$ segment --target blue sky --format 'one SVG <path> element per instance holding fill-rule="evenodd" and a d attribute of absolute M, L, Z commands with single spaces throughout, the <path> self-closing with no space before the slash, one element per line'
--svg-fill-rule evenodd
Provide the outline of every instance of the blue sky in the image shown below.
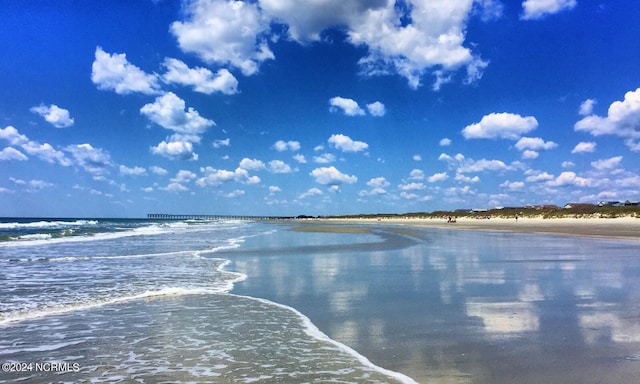
<path fill-rule="evenodd" d="M 225 1 L 220 0 L 79 2 L 65 1 L 0 1 L 0 216 L 62 216 L 143 217 L 147 212 L 262 215 L 397 213 L 448 209 L 640 199 L 640 3 L 633 1 L 549 0 L 501 1 L 497 0 L 365 1 L 326 0 L 310 2 L 295 0 Z"/>

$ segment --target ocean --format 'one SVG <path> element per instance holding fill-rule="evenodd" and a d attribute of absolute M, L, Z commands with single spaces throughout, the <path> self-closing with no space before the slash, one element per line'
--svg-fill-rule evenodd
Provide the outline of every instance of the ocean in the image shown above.
<path fill-rule="evenodd" d="M 0 339 L 1 383 L 22 381 L 32 383 L 68 382 L 225 383 L 290 383 L 319 382 L 413 383 L 408 377 L 377 366 L 349 347 L 330 338 L 322 332 L 303 314 L 291 307 L 259 297 L 244 296 L 231 293 L 235 285 L 249 277 L 228 268 L 229 260 L 219 256 L 228 250 L 240 248 L 249 238 L 266 245 L 275 234 L 286 231 L 282 226 L 246 221 L 178 221 L 70 219 L 5 219 L 0 224 Z"/>
<path fill-rule="evenodd" d="M 449 230 L 385 225 L 324 225 L 290 221 L 185 220 L 181 221 L 105 219 L 2 219 L 0 223 L 0 382 L 59 383 L 476 383 L 569 383 L 634 382 L 640 371 L 640 242 L 484 231 Z"/>

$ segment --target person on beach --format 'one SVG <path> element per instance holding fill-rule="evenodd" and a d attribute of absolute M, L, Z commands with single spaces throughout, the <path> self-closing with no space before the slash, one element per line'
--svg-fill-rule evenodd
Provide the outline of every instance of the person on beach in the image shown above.
<path fill-rule="evenodd" d="M 515 220 L 517 223 L 518 219 L 518 215 L 516 212 L 515 216 Z"/>

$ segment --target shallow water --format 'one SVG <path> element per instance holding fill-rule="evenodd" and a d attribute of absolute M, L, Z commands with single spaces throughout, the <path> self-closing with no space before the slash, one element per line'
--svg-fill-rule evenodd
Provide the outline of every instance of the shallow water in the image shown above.
<path fill-rule="evenodd" d="M 440 383 L 569 383 L 634 382 L 640 371 L 640 246 L 639 242 L 490 232 L 373 226 L 350 233 L 291 232 L 288 225 L 240 222 L 185 223 L 181 222 L 96 223 L 89 221 L 63 224 L 95 227 L 86 232 L 81 228 L 60 237 L 39 236 L 49 229 L 28 227 L 28 237 L 19 239 L 19 227 L 0 246 L 0 362 L 55 363 L 66 372 L 54 372 L 50 365 L 25 372 L 0 373 L 0 382 L 139 382 L 292 383 L 380 383 L 403 382 Z"/>
<path fill-rule="evenodd" d="M 635 382 L 640 370 L 640 248 L 639 242 L 509 233 L 427 229 L 379 228 L 387 237 L 387 249 L 381 251 L 345 249 L 341 251 L 281 255 L 264 248 L 260 257 L 242 253 L 243 249 L 253 247 L 252 241 L 232 252 L 230 268 L 246 274 L 250 277 L 236 286 L 235 293 L 260 296 L 298 308 L 329 336 L 354 348 L 377 364 L 406 374 L 422 383 L 578 383 Z"/>

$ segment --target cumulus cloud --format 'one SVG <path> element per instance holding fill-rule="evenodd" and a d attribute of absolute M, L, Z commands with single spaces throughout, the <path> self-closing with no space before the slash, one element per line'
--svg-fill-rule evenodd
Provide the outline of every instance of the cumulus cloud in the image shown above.
<path fill-rule="evenodd" d="M 385 0 L 363 1 L 326 0 L 306 3 L 304 11 L 300 11 L 300 3 L 295 0 L 262 0 L 258 2 L 217 0 L 191 0 L 186 4 L 186 20 L 173 22 L 170 29 L 184 52 L 194 53 L 206 62 L 237 67 L 247 76 L 257 72 L 261 63 L 275 57 L 268 45 L 269 40 L 276 41 L 280 30 L 273 32 L 270 25 L 282 25 L 288 38 L 303 45 L 311 42 L 322 41 L 322 33 L 330 28 L 338 27 L 345 31 L 348 43 L 366 49 L 367 55 L 359 60 L 360 73 L 365 76 L 397 74 L 407 79 L 411 88 L 420 87 L 422 78 L 431 71 L 438 89 L 441 84 L 452 81 L 452 74 L 460 70 L 465 70 L 464 83 L 470 83 L 479 80 L 488 64 L 465 45 L 466 25 L 470 16 L 478 15 L 486 21 L 498 18 L 502 13 L 501 2 L 493 0 L 474 1 L 462 0 L 452 0 L 442 3 L 412 1 L 399 3 Z"/>
<path fill-rule="evenodd" d="M 425 176 L 423 171 L 418 169 L 413 169 L 410 173 L 410 178 L 414 180 L 423 180 Z"/>
<path fill-rule="evenodd" d="M 204 175 L 195 182 L 201 187 L 212 186 L 218 186 L 233 181 L 245 184 L 258 184 L 262 180 L 256 176 L 250 176 L 247 170 L 239 167 L 232 171 L 216 169 L 212 167 L 207 167 L 205 168 L 201 168 L 201 172 Z"/>
<path fill-rule="evenodd" d="M 378 117 L 384 116 L 386 113 L 386 108 L 384 104 L 378 101 L 376 101 L 376 102 L 368 104 L 367 105 L 367 109 L 369 113 L 373 116 Z"/>
<path fill-rule="evenodd" d="M 525 183 L 520 181 L 512 182 L 508 180 L 500 184 L 500 187 L 506 188 L 513 191 L 521 190 L 525 187 Z"/>
<path fill-rule="evenodd" d="M 275 144 L 274 142 L 273 149 L 274 149 L 279 152 L 290 151 L 296 151 L 300 150 L 301 146 L 299 142 L 297 141 L 290 141 L 278 140 Z"/>
<path fill-rule="evenodd" d="M 12 147 L 6 147 L 0 151 L 0 161 L 23 161 L 28 160 L 27 155 L 26 157 L 23 153 Z"/>
<path fill-rule="evenodd" d="M 174 160 L 197 160 L 198 156 L 193 150 L 193 145 L 191 142 L 173 141 L 165 142 L 167 141 L 163 141 L 154 147 L 151 147 L 151 153 L 155 154 L 160 155 L 169 159 Z"/>
<path fill-rule="evenodd" d="M 408 191 L 419 190 L 423 190 L 426 188 L 424 184 L 420 183 L 413 182 L 411 183 L 407 183 L 398 185 L 399 190 Z"/>
<path fill-rule="evenodd" d="M 547 15 L 559 13 L 561 11 L 573 9 L 577 4 L 577 0 L 526 0 L 522 3 L 523 11 L 520 19 L 529 20 L 539 19 Z"/>
<path fill-rule="evenodd" d="M 329 99 L 330 109 L 331 112 L 336 112 L 341 109 L 345 115 L 350 116 L 354 116 L 365 115 L 365 111 L 360 107 L 356 101 L 351 99 L 337 96 Z"/>
<path fill-rule="evenodd" d="M 211 0 L 193 0 L 186 4 L 186 20 L 173 22 L 169 28 L 178 41 L 179 47 L 185 52 L 195 54 L 207 63 L 232 66 L 241 70 L 243 74 L 247 76 L 255 74 L 263 61 L 276 58 L 265 41 L 270 29 L 270 21 L 261 14 L 260 8 L 261 4 L 251 2 L 239 1 Z"/>
<path fill-rule="evenodd" d="M 171 182 L 184 184 L 182 183 L 187 183 L 197 178 L 196 174 L 188 170 L 179 170 L 175 177 L 171 179 Z"/>
<path fill-rule="evenodd" d="M 109 173 L 109 168 L 113 166 L 111 158 L 108 152 L 99 148 L 94 148 L 91 144 L 85 143 L 86 144 L 71 145 L 64 148 L 67 152 L 71 153 L 77 164 L 83 168 L 87 172 L 96 176 L 100 176 Z"/>
<path fill-rule="evenodd" d="M 584 116 L 591 115 L 593 111 L 593 108 L 597 102 L 595 99 L 588 99 L 581 103 L 581 104 L 578 111 L 579 115 Z"/>
<path fill-rule="evenodd" d="M 617 156 L 615 157 L 610 158 L 606 159 L 603 159 L 591 162 L 591 166 L 596 169 L 599 170 L 610 170 L 615 168 L 619 166 L 623 158 L 622 156 Z"/>
<path fill-rule="evenodd" d="M 640 147 L 637 141 L 640 137 L 640 87 L 634 91 L 630 91 L 625 94 L 624 100 L 613 102 L 609 107 L 607 116 L 603 117 L 593 114 L 585 117 L 579 121 L 574 126 L 574 131 L 580 131 L 587 132 L 594 136 L 609 135 L 614 135 L 626 139 L 625 143 L 632 151 L 640 151 Z"/>
<path fill-rule="evenodd" d="M 0 128 L 0 139 L 6 140 L 10 145 L 18 145 L 23 144 L 28 142 L 30 140 L 24 135 L 19 133 L 17 129 L 12 126 L 8 126 L 4 128 Z"/>
<path fill-rule="evenodd" d="M 351 138 L 345 135 L 341 134 L 334 134 L 328 139 L 328 143 L 332 145 L 336 148 L 341 150 L 344 152 L 357 152 L 365 150 L 368 148 L 368 144 L 364 142 L 351 140 Z"/>
<path fill-rule="evenodd" d="M 222 148 L 220 147 L 230 146 L 230 139 L 228 138 L 223 140 L 221 139 L 215 140 L 213 143 L 213 147 L 216 148 Z"/>
<path fill-rule="evenodd" d="M 536 172 L 534 173 L 529 175 L 525 180 L 527 182 L 544 182 L 555 179 L 554 178 L 554 176 L 546 172 Z"/>
<path fill-rule="evenodd" d="M 262 170 L 266 169 L 265 163 L 261 161 L 256 159 L 243 158 L 240 162 L 239 167 L 248 170 Z"/>
<path fill-rule="evenodd" d="M 431 175 L 433 176 L 428 177 L 427 181 L 431 183 L 443 181 L 447 180 L 449 177 L 446 172 L 441 172 L 443 173 L 438 173 Z"/>
<path fill-rule="evenodd" d="M 238 93 L 238 80 L 226 69 L 219 69 L 215 75 L 209 69 L 200 67 L 194 68 L 190 68 L 183 62 L 174 58 L 165 58 L 164 66 L 167 71 L 162 78 L 164 82 L 171 84 L 178 84 L 192 87 L 194 91 L 206 94 L 211 94 L 215 92 L 220 92 L 224 94 L 230 95 Z"/>
<path fill-rule="evenodd" d="M 165 176 L 168 172 L 167 170 L 161 167 L 157 166 L 151 166 L 149 169 L 152 173 L 163 176 L 164 174 Z"/>
<path fill-rule="evenodd" d="M 119 165 L 119 170 L 122 175 L 131 176 L 136 176 L 145 175 L 146 173 L 146 169 L 142 167 L 137 166 L 133 167 L 128 167 L 123 165 Z"/>
<path fill-rule="evenodd" d="M 73 163 L 66 157 L 64 153 L 55 149 L 48 143 L 41 144 L 37 142 L 33 141 L 29 141 L 26 143 L 21 145 L 22 149 L 29 154 L 36 156 L 42 160 L 52 164 L 58 164 L 62 166 L 69 166 Z"/>
<path fill-rule="evenodd" d="M 190 107 L 186 110 L 184 101 L 173 93 L 169 92 L 165 94 L 157 97 L 154 102 L 144 105 L 140 110 L 141 113 L 155 123 L 165 128 L 173 131 L 183 136 L 189 137 L 189 141 L 199 142 L 199 135 L 203 134 L 210 126 L 215 125 L 214 121 L 202 117 L 194 108 Z"/>
<path fill-rule="evenodd" d="M 348 184 L 352 184 L 357 182 L 357 177 L 352 175 L 348 175 L 341 172 L 333 166 L 328 167 L 323 167 L 317 168 L 311 171 L 310 175 L 315 178 L 315 181 L 319 184 L 331 186 L 335 185 Z"/>
<path fill-rule="evenodd" d="M 324 194 L 323 193 L 320 189 L 313 187 L 315 188 L 310 188 L 310 189 L 303 193 L 298 196 L 298 199 L 304 199 L 308 197 L 320 195 Z"/>
<path fill-rule="evenodd" d="M 539 152 L 532 150 L 524 150 L 522 153 L 522 159 L 531 159 L 529 160 L 535 159 L 539 157 Z"/>
<path fill-rule="evenodd" d="M 269 162 L 269 171 L 273 173 L 275 173 L 284 174 L 293 172 L 292 168 L 287 164 L 284 162 L 280 160 L 273 160 Z"/>
<path fill-rule="evenodd" d="M 507 166 L 502 160 L 488 159 L 481 159 L 476 161 L 461 154 L 457 154 L 453 157 L 447 154 L 443 153 L 437 159 L 447 162 L 451 168 L 455 169 L 457 174 L 470 173 L 476 173 L 488 171 L 509 171 L 518 167 L 512 163 L 513 164 Z"/>
<path fill-rule="evenodd" d="M 448 138 L 444 138 L 440 140 L 439 143 L 440 146 L 447 146 L 451 145 L 452 141 Z"/>
<path fill-rule="evenodd" d="M 463 136 L 467 139 L 489 139 L 500 138 L 516 140 L 525 134 L 537 128 L 538 124 L 537 120 L 532 116 L 523 117 L 519 114 L 505 113 L 492 113 L 483 117 L 480 122 L 469 125 L 462 130 Z"/>
<path fill-rule="evenodd" d="M 378 178 L 373 178 L 369 180 L 366 184 L 368 186 L 376 188 L 384 188 L 389 186 L 391 184 L 383 177 L 376 177 Z"/>
<path fill-rule="evenodd" d="M 577 176 L 575 172 L 567 171 L 562 173 L 554 179 L 547 181 L 546 185 L 553 187 L 573 186 L 582 187 L 588 187 L 592 185 L 592 180 L 578 176 Z"/>
<path fill-rule="evenodd" d="M 48 106 L 42 105 L 30 108 L 30 111 L 37 114 L 41 116 L 48 122 L 57 128 L 65 128 L 74 125 L 74 119 L 70 115 L 69 111 L 54 104 Z"/>
<path fill-rule="evenodd" d="M 119 94 L 125 95 L 130 93 L 139 92 L 145 94 L 158 94 L 160 88 L 158 76 L 154 74 L 148 74 L 136 66 L 128 62 L 124 53 L 120 54 L 110 54 L 104 51 L 101 47 L 97 47 L 95 53 L 95 59 L 92 65 L 92 71 L 91 80 L 102 90 L 112 90 Z"/>
<path fill-rule="evenodd" d="M 325 153 L 318 156 L 314 156 L 313 159 L 314 162 L 320 164 L 326 164 L 331 163 L 336 161 L 336 156 L 330 153 Z"/>
<path fill-rule="evenodd" d="M 597 145 L 595 142 L 579 142 L 574 148 L 571 152 L 572 153 L 590 153 L 594 152 Z"/>
<path fill-rule="evenodd" d="M 544 141 L 543 139 L 535 137 L 521 137 L 515 145 L 515 148 L 520 151 L 527 150 L 527 149 L 536 151 L 554 149 L 559 145 L 552 141 Z"/>

